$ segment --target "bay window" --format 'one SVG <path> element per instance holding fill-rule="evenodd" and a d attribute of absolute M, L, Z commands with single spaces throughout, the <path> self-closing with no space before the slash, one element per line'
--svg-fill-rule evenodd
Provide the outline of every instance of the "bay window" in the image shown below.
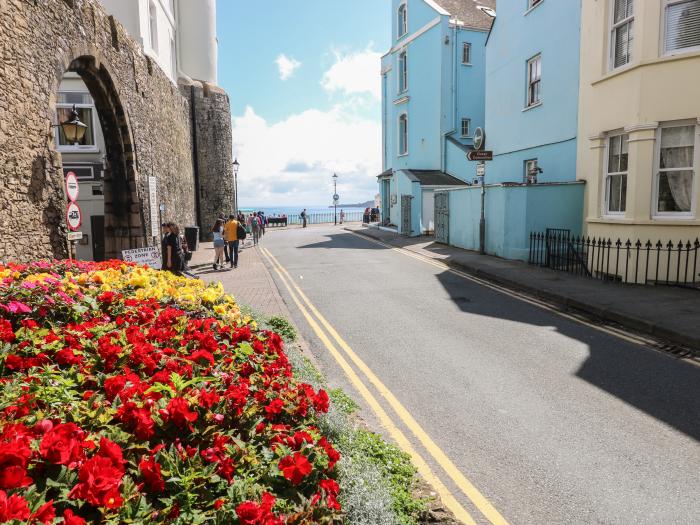
<path fill-rule="evenodd" d="M 611 29 L 611 70 L 627 64 L 632 60 L 632 49 L 634 30 L 634 13 L 633 8 L 634 0 L 613 0 L 612 26 Z"/>
<path fill-rule="evenodd" d="M 664 0 L 664 32 L 663 45 L 665 54 L 672 54 L 680 52 L 696 51 L 700 51 L 700 0 Z"/>
<path fill-rule="evenodd" d="M 626 210 L 627 174 L 628 176 L 628 146 L 629 136 L 625 134 L 611 136 L 608 138 L 607 151 L 608 151 L 605 174 L 605 214 L 623 214 Z"/>
<path fill-rule="evenodd" d="M 663 215 L 690 214 L 694 208 L 693 196 L 697 166 L 697 127 L 693 125 L 670 125 L 659 127 L 657 139 L 657 165 L 655 186 L 656 214 Z"/>

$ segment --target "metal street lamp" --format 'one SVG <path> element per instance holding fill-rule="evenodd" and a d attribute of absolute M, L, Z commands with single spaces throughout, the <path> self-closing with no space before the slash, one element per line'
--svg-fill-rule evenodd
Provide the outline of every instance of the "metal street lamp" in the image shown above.
<path fill-rule="evenodd" d="M 238 214 L 238 188 L 237 190 L 238 184 L 238 175 L 240 164 L 236 158 L 233 162 L 232 167 L 233 165 L 234 181 L 234 205 L 236 217 Z"/>
<path fill-rule="evenodd" d="M 80 121 L 79 115 L 74 104 L 71 114 L 68 120 L 59 124 L 59 125 L 66 140 L 69 144 L 73 144 L 81 142 L 84 137 L 88 127 L 87 125 Z"/>
<path fill-rule="evenodd" d="M 337 193 L 337 182 L 338 176 L 335 172 L 333 176 L 334 182 L 334 193 L 333 197 L 334 205 L 334 225 L 337 225 L 337 206 L 339 198 L 338 194 Z"/>

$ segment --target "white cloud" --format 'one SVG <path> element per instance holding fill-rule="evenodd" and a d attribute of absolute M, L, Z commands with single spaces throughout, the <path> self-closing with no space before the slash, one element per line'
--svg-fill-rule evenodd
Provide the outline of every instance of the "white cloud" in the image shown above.
<path fill-rule="evenodd" d="M 290 78 L 294 73 L 302 64 L 298 61 L 292 57 L 288 57 L 284 54 L 280 54 L 277 58 L 275 62 L 277 64 L 279 71 L 280 79 L 284 81 Z"/>
<path fill-rule="evenodd" d="M 381 67 L 380 63 L 381 53 L 373 51 L 373 46 L 369 45 L 364 51 L 344 54 L 339 52 L 335 52 L 335 63 L 324 75 L 321 81 L 323 88 L 329 92 L 339 92 L 346 95 L 369 94 L 379 101 L 381 97 L 381 82 L 380 75 Z"/>
<path fill-rule="evenodd" d="M 277 123 L 269 123 L 259 116 L 252 107 L 247 107 L 244 114 L 233 119 L 235 154 L 241 164 L 239 184 L 241 206 L 294 206 L 330 204 L 333 188 L 331 175 L 336 171 L 340 177 L 338 191 L 343 202 L 358 202 L 372 199 L 377 191 L 376 177 L 381 169 L 381 123 L 361 117 L 349 105 L 338 105 L 327 111 L 309 109 Z"/>

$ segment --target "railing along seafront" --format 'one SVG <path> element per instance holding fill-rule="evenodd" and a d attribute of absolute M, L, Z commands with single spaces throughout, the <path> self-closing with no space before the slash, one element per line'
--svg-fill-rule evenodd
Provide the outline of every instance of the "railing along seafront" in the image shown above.
<path fill-rule="evenodd" d="M 533 232 L 530 236 L 529 263 L 589 278 L 623 283 L 648 285 L 653 284 L 698 286 L 700 282 L 700 269 L 699 264 L 700 240 L 672 242 L 632 240 L 603 238 L 572 236 L 569 230 L 549 229 L 545 232 Z"/>
<path fill-rule="evenodd" d="M 307 224 L 317 224 L 334 223 L 334 214 L 333 210 L 328 212 L 314 213 L 307 213 Z M 344 222 L 362 222 L 364 210 L 353 210 L 351 211 L 345 211 Z M 287 217 L 287 224 L 293 224 L 298 225 L 302 224 L 302 220 L 299 214 L 289 214 Z M 340 210 L 339 208 L 336 216 L 339 223 L 340 221 Z"/>

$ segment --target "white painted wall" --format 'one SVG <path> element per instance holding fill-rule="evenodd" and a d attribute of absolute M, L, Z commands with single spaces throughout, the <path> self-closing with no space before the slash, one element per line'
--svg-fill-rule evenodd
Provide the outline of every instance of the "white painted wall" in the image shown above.
<path fill-rule="evenodd" d="M 421 233 L 434 232 L 434 190 L 430 189 L 422 189 L 422 203 L 421 226 Z"/>
<path fill-rule="evenodd" d="M 179 69 L 181 73 L 193 79 L 217 85 L 217 64 L 218 46 L 216 34 L 216 0 L 177 0 L 179 49 Z"/>

